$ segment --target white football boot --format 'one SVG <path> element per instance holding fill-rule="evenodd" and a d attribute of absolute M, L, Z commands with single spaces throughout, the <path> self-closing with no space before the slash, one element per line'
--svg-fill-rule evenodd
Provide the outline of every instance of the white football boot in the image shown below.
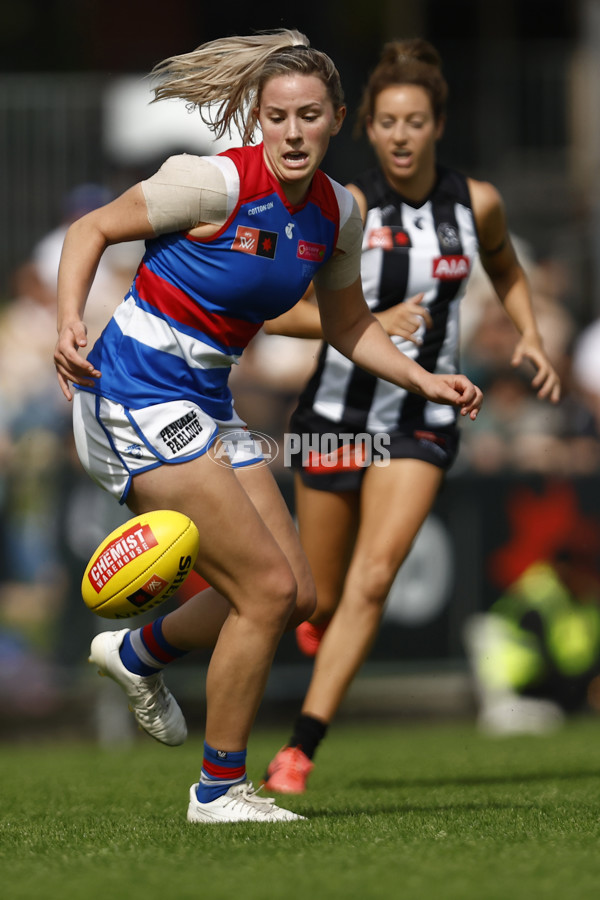
<path fill-rule="evenodd" d="M 129 671 L 121 662 L 119 650 L 125 635 L 130 629 L 115 632 L 105 631 L 97 635 L 91 643 L 89 661 L 98 666 L 99 675 L 110 677 L 122 688 L 129 700 L 129 707 L 140 727 L 158 741 L 170 746 L 182 745 L 187 736 L 187 726 L 182 711 L 173 696 L 164 684 L 162 672 L 149 676 L 140 676 Z"/>
<path fill-rule="evenodd" d="M 272 798 L 258 796 L 258 792 L 254 790 L 252 782 L 242 782 L 231 786 L 225 794 L 208 803 L 200 803 L 197 798 L 196 791 L 198 785 L 194 784 L 190 789 L 190 797 L 187 815 L 187 821 L 193 823 L 216 823 L 254 821 L 259 822 L 273 822 L 301 820 L 306 820 L 303 816 L 276 806 Z"/>

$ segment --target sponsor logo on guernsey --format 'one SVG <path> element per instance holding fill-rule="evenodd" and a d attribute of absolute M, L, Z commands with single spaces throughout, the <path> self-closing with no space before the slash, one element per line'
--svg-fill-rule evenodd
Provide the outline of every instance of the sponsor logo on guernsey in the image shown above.
<path fill-rule="evenodd" d="M 378 249 L 389 250 L 411 248 L 411 241 L 407 232 L 399 226 L 383 226 L 372 229 L 369 233 L 367 240 L 367 245 L 369 249 Z"/>
<path fill-rule="evenodd" d="M 160 436 L 169 449 L 174 453 L 184 449 L 189 444 L 203 431 L 203 426 L 199 420 L 197 411 L 193 410 L 163 428 L 160 432 Z"/>
<path fill-rule="evenodd" d="M 89 572 L 89 580 L 95 591 L 99 593 L 112 577 L 120 571 L 128 564 L 141 555 L 157 545 L 157 539 L 148 524 L 136 525 L 125 531 L 108 544 L 95 560 Z"/>
<path fill-rule="evenodd" d="M 470 263 L 469 258 L 463 255 L 453 255 L 434 258 L 432 265 L 432 276 L 443 281 L 451 281 L 464 279 L 469 275 L 470 267 Z"/>
<path fill-rule="evenodd" d="M 326 245 L 311 242 L 299 239 L 297 249 L 297 257 L 303 260 L 313 262 L 321 262 L 324 257 L 326 249 Z"/>
<path fill-rule="evenodd" d="M 293 237 L 293 230 L 295 226 L 295 223 L 291 222 L 289 222 L 285 227 L 285 234 L 287 238 L 291 240 Z"/>
<path fill-rule="evenodd" d="M 248 209 L 248 215 L 255 215 L 260 214 L 269 210 L 273 208 L 274 204 L 272 200 L 270 202 L 253 207 Z"/>
<path fill-rule="evenodd" d="M 271 259 L 275 258 L 278 234 L 274 232 L 238 225 L 235 236 L 230 249 L 248 254 Z"/>
<path fill-rule="evenodd" d="M 442 248 L 447 251 L 458 249 L 460 246 L 460 241 L 456 227 L 449 223 L 440 223 L 437 228 L 437 233 L 438 239 Z"/>

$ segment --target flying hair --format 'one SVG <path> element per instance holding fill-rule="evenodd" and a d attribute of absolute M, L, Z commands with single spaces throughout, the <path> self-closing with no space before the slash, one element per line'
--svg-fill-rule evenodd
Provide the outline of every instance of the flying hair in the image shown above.
<path fill-rule="evenodd" d="M 429 94 L 435 121 L 439 122 L 445 114 L 448 91 L 447 83 L 443 75 L 441 57 L 434 45 L 423 39 L 415 38 L 401 41 L 392 41 L 385 44 L 382 50 L 378 64 L 371 74 L 363 93 L 362 100 L 357 113 L 356 136 L 361 133 L 367 121 L 373 116 L 377 96 L 388 87 L 408 84 L 420 86 Z"/>
<path fill-rule="evenodd" d="M 308 38 L 298 30 L 281 29 L 248 36 L 231 36 L 206 43 L 187 53 L 167 58 L 152 69 L 150 76 L 161 80 L 155 88 L 153 102 L 170 98 L 183 99 L 191 109 L 198 107 L 201 117 L 218 139 L 235 128 L 242 134 L 243 144 L 252 143 L 256 126 L 255 109 L 260 103 L 262 89 L 268 80 L 279 75 L 298 73 L 318 76 L 325 85 L 334 107 L 339 109 L 344 100 L 339 74 L 333 62 L 325 53 L 311 48 Z"/>

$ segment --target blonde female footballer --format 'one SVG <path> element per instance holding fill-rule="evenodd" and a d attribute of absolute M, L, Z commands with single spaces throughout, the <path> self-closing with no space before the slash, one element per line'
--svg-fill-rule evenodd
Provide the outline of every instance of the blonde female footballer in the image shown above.
<path fill-rule="evenodd" d="M 256 793 L 246 778 L 246 746 L 281 634 L 311 615 L 316 601 L 312 576 L 293 523 L 270 471 L 249 448 L 244 424 L 236 415 L 228 385 L 229 370 L 265 319 L 277 317 L 295 304 L 314 280 L 324 332 L 330 344 L 375 375 L 436 403 L 446 403 L 474 420 L 482 400 L 481 392 L 464 375 L 431 373 L 397 349 L 366 306 L 360 280 L 361 218 L 353 195 L 318 169 L 332 137 L 340 131 L 345 113 L 339 75 L 332 61 L 297 31 L 281 30 L 272 33 L 218 40 L 159 64 L 156 99 L 175 97 L 216 112 L 211 124 L 218 135 L 237 124 L 245 144 L 214 157 L 174 156 L 157 173 L 72 225 L 65 240 L 59 275 L 58 343 L 54 354 L 58 377 L 66 398 L 73 401 L 74 434 L 81 462 L 92 478 L 137 514 L 162 507 L 181 511 L 195 522 L 202 538 L 196 568 L 212 587 L 142 629 L 102 633 L 93 640 L 89 659 L 124 688 L 139 725 L 158 740 L 174 746 L 186 739 L 186 720 L 162 680 L 163 667 L 195 648 L 213 647 L 206 682 L 207 707 L 204 754 L 199 780 L 190 788 L 188 822 L 285 821 L 302 818 Z M 130 291 L 85 360 L 80 352 L 87 345 L 83 310 L 96 267 L 107 245 L 135 239 L 146 240 L 146 251 Z M 216 465 L 213 458 L 217 435 L 226 438 L 231 466 Z M 258 124 L 263 142 L 251 143 Z M 179 428 L 182 440 L 171 440 Z"/>

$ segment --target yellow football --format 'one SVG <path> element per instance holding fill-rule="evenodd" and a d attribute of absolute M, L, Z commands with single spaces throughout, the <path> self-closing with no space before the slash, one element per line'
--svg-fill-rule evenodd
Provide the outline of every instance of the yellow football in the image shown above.
<path fill-rule="evenodd" d="M 199 535 L 197 527 L 187 516 L 172 510 L 156 510 L 130 519 L 107 536 L 92 556 L 86 568 L 82 581 L 82 595 L 85 603 L 96 615 L 111 619 L 123 619 L 142 614 L 164 602 L 180 588 L 193 567 L 199 548 Z"/>

